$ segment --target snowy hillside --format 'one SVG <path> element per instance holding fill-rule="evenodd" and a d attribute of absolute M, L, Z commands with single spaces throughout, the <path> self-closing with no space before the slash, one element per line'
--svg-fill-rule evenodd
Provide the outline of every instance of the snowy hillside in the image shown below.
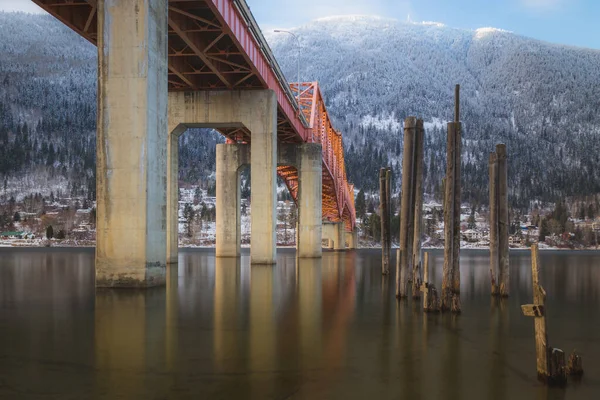
<path fill-rule="evenodd" d="M 357 16 L 323 18 L 295 30 L 301 41 L 301 80 L 319 80 L 337 127 L 343 131 L 348 175 L 358 188 L 376 189 L 378 168 L 391 162 L 395 169 L 395 183 L 399 187 L 402 144 L 400 135 L 403 119 L 411 114 L 423 117 L 427 126 L 426 161 L 426 192 L 438 195 L 445 166 L 445 122 L 452 117 L 453 89 L 455 83 L 462 84 L 462 117 L 464 124 L 464 200 L 476 203 L 487 202 L 487 156 L 497 142 L 507 142 L 510 158 L 511 202 L 515 205 L 528 206 L 530 197 L 550 201 L 566 195 L 600 192 L 600 51 L 549 44 L 491 28 L 474 31 L 455 29 L 434 23 L 412 24 L 382 18 Z M 24 193 L 62 191 L 64 195 L 95 197 L 95 179 L 96 49 L 50 16 L 0 13 L 0 182 L 0 200 Z M 214 145 L 221 137 L 205 130 L 186 134 L 180 140 L 180 179 L 182 183 L 199 184 L 206 190 L 211 190 L 210 174 L 214 171 Z M 289 35 L 264 32 L 289 80 L 296 80 L 296 44 Z"/>
<path fill-rule="evenodd" d="M 396 176 L 400 175 L 401 143 L 399 132 L 406 116 L 414 115 L 425 118 L 428 136 L 426 166 L 428 170 L 427 192 L 437 191 L 444 171 L 445 123 L 453 117 L 453 86 L 460 82 L 462 89 L 463 148 L 465 199 L 481 203 L 486 197 L 488 155 L 497 141 L 507 143 L 512 164 L 510 170 L 513 204 L 526 205 L 529 198 L 553 199 L 564 194 L 600 191 L 600 112 L 600 51 L 551 44 L 527 38 L 494 28 L 484 28 L 473 31 L 456 29 L 433 23 L 406 23 L 383 18 L 354 16 L 319 19 L 294 31 L 301 43 L 301 80 L 319 80 L 331 113 L 335 116 L 336 126 L 344 131 L 349 176 L 360 187 L 375 189 L 377 169 L 388 161 L 396 166 Z M 265 32 L 280 65 L 290 80 L 296 80 L 297 57 L 296 42 L 288 35 Z"/>

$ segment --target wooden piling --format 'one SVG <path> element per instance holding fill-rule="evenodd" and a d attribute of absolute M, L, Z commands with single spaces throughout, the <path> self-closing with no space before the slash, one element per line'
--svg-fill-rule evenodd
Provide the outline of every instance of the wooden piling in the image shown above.
<path fill-rule="evenodd" d="M 430 253 L 426 252 L 423 255 L 423 289 L 422 287 L 423 295 L 423 302 L 424 310 L 427 311 L 428 309 L 428 300 L 429 296 L 428 291 L 428 287 L 427 286 L 429 282 L 429 254 Z"/>
<path fill-rule="evenodd" d="M 579 377 L 583 375 L 583 371 L 582 360 L 580 356 L 574 351 L 570 354 L 568 361 L 567 368 L 567 373 L 572 376 L 579 376 Z"/>
<path fill-rule="evenodd" d="M 533 296 L 533 304 L 521 305 L 524 316 L 534 317 L 536 352 L 536 364 L 538 379 L 551 384 L 564 384 L 566 381 L 566 372 L 564 352 L 562 350 L 552 348 L 548 345 L 547 326 L 545 316 L 546 313 L 545 306 L 546 293 L 539 281 L 539 253 L 538 244 L 534 244 L 531 248 L 532 266 Z"/>
<path fill-rule="evenodd" d="M 496 279 L 498 271 L 498 217 L 497 208 L 498 204 L 497 187 L 497 157 L 495 152 L 491 152 L 489 159 L 489 231 L 490 253 L 490 268 L 491 290 L 492 297 L 493 296 L 499 295 L 498 284 Z"/>
<path fill-rule="evenodd" d="M 453 258 L 454 236 L 454 198 L 454 189 L 455 149 L 454 128 L 454 124 L 448 124 L 447 139 L 447 158 L 445 184 L 444 207 L 444 259 L 442 283 L 442 311 L 450 310 L 452 298 L 453 276 Z"/>
<path fill-rule="evenodd" d="M 454 194 L 454 220 L 453 227 L 454 231 L 453 235 L 454 243 L 453 248 L 452 283 L 453 299 L 452 297 L 451 311 L 457 313 L 461 313 L 460 294 L 460 249 L 461 231 L 460 227 L 461 223 L 461 198 L 462 194 L 461 185 L 461 170 L 462 132 L 461 122 L 454 122 L 454 133 L 455 147 L 454 152 L 455 160 L 454 177 L 455 181 Z M 457 98 L 456 102 L 458 105 L 458 86 L 457 84 Z"/>
<path fill-rule="evenodd" d="M 412 295 L 414 299 L 420 298 L 421 274 L 421 243 L 422 221 L 423 187 L 424 129 L 423 120 L 418 118 L 416 130 L 414 174 L 415 178 L 414 221 L 413 247 L 412 250 L 412 266 L 413 270 L 412 279 Z"/>
<path fill-rule="evenodd" d="M 388 271 L 389 269 L 389 261 L 391 258 L 392 241 L 391 236 L 391 222 L 392 214 L 391 192 L 392 194 L 391 181 L 392 173 L 391 168 L 388 167 L 386 170 L 386 185 L 385 190 L 387 209 L 387 214 L 388 226 L 386 240 L 386 244 L 388 264 Z"/>
<path fill-rule="evenodd" d="M 425 312 L 440 312 L 440 301 L 437 290 L 432 282 L 429 277 L 429 253 L 424 251 L 423 258 L 423 283 L 421 284 L 420 291 L 423 292 L 423 308 Z"/>
<path fill-rule="evenodd" d="M 498 192 L 498 203 L 497 207 L 498 217 L 498 256 L 499 264 L 498 283 L 500 296 L 505 297 L 509 297 L 509 224 L 508 201 L 507 174 L 507 167 L 506 144 L 496 144 L 498 184 L 497 188 Z"/>
<path fill-rule="evenodd" d="M 413 203 L 412 195 L 413 191 L 411 187 L 413 174 L 412 172 L 416 123 L 416 117 L 409 117 L 405 119 L 404 130 L 403 168 L 402 175 L 402 193 L 400 223 L 400 244 L 399 255 L 396 266 L 396 298 L 407 298 L 409 272 L 408 267 L 412 252 L 412 247 L 410 253 L 408 245 L 413 232 L 408 230 L 412 223 L 410 220 L 411 210 Z"/>
<path fill-rule="evenodd" d="M 380 192 L 380 210 L 381 232 L 382 260 L 382 274 L 385 275 L 389 274 L 389 264 L 388 239 L 387 241 L 390 220 L 389 222 L 388 200 L 386 182 L 386 168 L 381 168 L 379 176 Z"/>
<path fill-rule="evenodd" d="M 456 84 L 455 93 L 455 121 L 448 123 L 447 144 L 447 160 L 445 184 L 444 209 L 444 262 L 442 286 L 442 311 L 450 310 L 459 314 L 461 310 L 460 299 L 460 239 L 461 235 L 460 228 L 461 202 L 461 146 L 462 136 L 460 118 L 460 86 Z"/>

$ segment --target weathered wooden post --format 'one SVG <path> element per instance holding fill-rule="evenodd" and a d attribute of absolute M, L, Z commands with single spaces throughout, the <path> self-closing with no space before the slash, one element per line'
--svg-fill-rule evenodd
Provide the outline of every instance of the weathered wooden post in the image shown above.
<path fill-rule="evenodd" d="M 389 261 L 391 257 L 392 242 L 391 237 L 391 228 L 392 208 L 391 195 L 392 191 L 391 184 L 391 180 L 392 172 L 390 167 L 386 168 L 385 192 L 387 208 L 387 214 L 388 226 L 386 239 L 387 243 L 386 244 L 388 264 L 388 273 L 389 271 Z"/>
<path fill-rule="evenodd" d="M 415 162 L 414 166 L 415 186 L 414 213 L 414 232 L 413 236 L 412 261 L 413 272 L 412 277 L 412 295 L 414 299 L 420 298 L 421 276 L 421 239 L 422 217 L 423 191 L 423 169 L 424 147 L 424 126 L 422 118 L 417 120 L 415 147 Z"/>
<path fill-rule="evenodd" d="M 507 167 L 506 144 L 496 144 L 497 166 L 497 177 L 498 203 L 497 207 L 498 219 L 498 258 L 499 262 L 498 287 L 500 296 L 505 297 L 509 297 L 509 242 L 508 238 L 509 234 L 508 194 L 507 181 Z"/>
<path fill-rule="evenodd" d="M 460 251 L 461 231 L 460 227 L 461 221 L 461 199 L 462 195 L 461 184 L 461 163 L 462 139 L 461 122 L 454 122 L 455 142 L 455 165 L 454 176 L 455 180 L 454 197 L 454 223 L 453 227 L 454 231 L 453 261 L 452 274 L 452 289 L 453 293 L 451 311 L 457 313 L 461 313 L 460 294 Z M 458 102 L 458 93 L 457 95 L 457 104 Z"/>
<path fill-rule="evenodd" d="M 497 186 L 497 182 L 498 178 L 497 173 L 497 156 L 495 152 L 491 152 L 489 159 L 489 231 L 490 253 L 490 268 L 491 290 L 492 297 L 499 294 L 498 286 L 496 278 L 498 271 L 498 214 L 497 209 L 498 205 Z"/>
<path fill-rule="evenodd" d="M 523 314 L 526 316 L 534 317 L 536 350 L 537 370 L 538 379 L 551 384 L 564 384 L 566 380 L 565 360 L 563 350 L 550 348 L 548 345 L 547 328 L 545 316 L 545 303 L 546 293 L 539 282 L 539 263 L 538 244 L 534 244 L 531 248 L 532 266 L 533 296 L 533 304 L 522 305 Z"/>
<path fill-rule="evenodd" d="M 386 183 L 386 168 L 381 168 L 379 176 L 380 190 L 380 210 L 381 232 L 382 260 L 382 274 L 385 275 L 389 274 L 389 261 L 388 240 L 387 240 L 390 222 L 389 219 L 389 213 L 388 208 L 389 208 Z"/>
<path fill-rule="evenodd" d="M 396 266 L 396 277 L 397 281 L 396 288 L 396 298 L 406 298 L 408 293 L 409 263 L 411 258 L 412 250 L 410 252 L 408 245 L 411 241 L 410 238 L 414 232 L 408 230 L 412 223 L 410 220 L 411 210 L 413 203 L 412 195 L 413 191 L 411 187 L 413 172 L 412 172 L 414 148 L 414 141 L 416 125 L 416 117 L 409 117 L 405 119 L 404 128 L 404 141 L 403 160 L 402 183 L 402 193 L 400 223 L 400 244 L 399 255 Z"/>
<path fill-rule="evenodd" d="M 444 262 L 442 286 L 442 311 L 451 310 L 456 313 L 460 313 L 460 268 L 459 264 L 460 242 L 461 185 L 460 179 L 461 161 L 461 128 L 459 110 L 459 85 L 457 85 L 455 93 L 456 97 L 455 106 L 455 122 L 448 123 L 447 146 L 447 162 L 445 184 L 444 211 Z"/>
<path fill-rule="evenodd" d="M 424 251 L 423 258 L 423 283 L 421 284 L 420 291 L 423 292 L 423 307 L 425 312 L 439 312 L 440 308 L 440 300 L 436 289 L 434 284 L 430 282 L 429 273 L 429 253 Z"/>

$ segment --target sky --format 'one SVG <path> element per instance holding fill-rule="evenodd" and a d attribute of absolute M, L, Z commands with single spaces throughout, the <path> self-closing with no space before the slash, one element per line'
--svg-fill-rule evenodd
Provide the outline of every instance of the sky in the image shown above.
<path fill-rule="evenodd" d="M 526 36 L 550 42 L 600 49 L 600 0 L 595 0 L 246 0 L 263 31 L 279 28 L 291 28 L 308 23 L 313 19 L 335 15 L 358 14 L 383 16 L 403 20 L 440 22 L 450 27 L 470 29 L 485 27 L 492 27 L 504 29 Z M 0 0 L 0 10 L 38 12 L 43 12 L 29 0 Z"/>

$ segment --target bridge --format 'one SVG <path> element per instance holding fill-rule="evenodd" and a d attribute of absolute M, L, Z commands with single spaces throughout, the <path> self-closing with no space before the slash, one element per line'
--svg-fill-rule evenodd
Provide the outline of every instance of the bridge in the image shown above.
<path fill-rule="evenodd" d="M 282 177 L 298 207 L 297 253 L 299 257 L 321 257 L 322 238 L 328 239 L 338 251 L 356 242 L 353 186 L 347 182 L 341 133 L 333 127 L 317 82 L 288 84 L 245 1 L 236 0 L 31 0 L 98 48 L 97 193 L 96 286 L 144 287 L 162 285 L 165 281 L 165 264 L 177 262 L 178 214 L 178 137 L 189 127 L 214 128 L 227 138 L 226 143 L 217 146 L 217 223 L 216 256 L 235 257 L 240 255 L 240 167 L 249 164 L 252 172 L 251 212 L 251 262 L 255 264 L 274 264 L 276 257 L 276 175 Z"/>

